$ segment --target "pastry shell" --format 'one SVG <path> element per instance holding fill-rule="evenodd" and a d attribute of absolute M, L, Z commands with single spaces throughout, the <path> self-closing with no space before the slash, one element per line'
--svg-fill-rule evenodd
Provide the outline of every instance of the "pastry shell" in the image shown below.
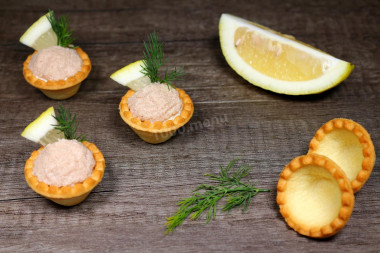
<path fill-rule="evenodd" d="M 324 156 L 313 154 L 306 155 L 294 158 L 283 170 L 280 176 L 277 186 L 277 202 L 280 208 L 280 212 L 289 226 L 299 233 L 306 236 L 317 238 L 323 238 L 332 236 L 341 230 L 345 225 L 349 219 L 352 213 L 354 205 L 354 195 L 349 181 L 344 173 L 335 162 Z"/>
<path fill-rule="evenodd" d="M 348 119 L 341 118 L 337 118 L 329 121 L 320 128 L 316 133 L 309 145 L 309 149 L 308 153 L 312 153 L 324 155 L 335 161 L 346 174 L 350 181 L 354 193 L 358 192 L 369 178 L 374 166 L 376 157 L 373 143 L 366 129 L 356 122 Z"/>
<path fill-rule="evenodd" d="M 171 138 L 177 129 L 178 129 L 187 123 L 191 118 L 193 114 L 194 110 L 193 102 L 183 89 L 176 88 L 179 94 L 180 99 L 182 100 L 183 106 L 181 113 L 172 120 L 167 120 L 163 122 L 158 121 L 153 123 L 149 121 L 142 121 L 133 115 L 129 108 L 127 101 L 135 92 L 131 89 L 123 96 L 119 105 L 120 114 L 122 118 L 142 140 L 152 144 L 156 144 L 164 142 Z"/>
<path fill-rule="evenodd" d="M 33 55 L 39 51 L 36 51 L 25 60 L 23 67 L 23 74 L 26 81 L 33 86 L 37 88 L 47 96 L 52 99 L 60 100 L 69 98 L 77 93 L 83 80 L 86 79 L 90 72 L 92 67 L 91 62 L 88 56 L 81 48 L 77 47 L 76 51 L 82 60 L 82 66 L 81 70 L 77 72 L 74 76 L 69 77 L 64 80 L 62 79 L 57 81 L 49 80 L 47 82 L 36 77 L 28 67 L 30 61 Z"/>
<path fill-rule="evenodd" d="M 96 163 L 93 170 L 91 177 L 87 178 L 83 182 L 77 183 L 72 186 L 64 186 L 60 187 L 49 185 L 43 182 L 38 181 L 37 177 L 33 175 L 33 171 L 34 161 L 37 157 L 44 147 L 43 146 L 37 150 L 32 153 L 30 157 L 26 162 L 24 170 L 25 177 L 26 181 L 31 188 L 37 193 L 61 205 L 66 206 L 72 206 L 77 204 L 83 201 L 88 195 L 100 182 L 104 174 L 105 166 L 105 161 L 103 155 L 99 149 L 92 143 L 84 141 L 83 144 L 85 146 L 92 152 Z"/>

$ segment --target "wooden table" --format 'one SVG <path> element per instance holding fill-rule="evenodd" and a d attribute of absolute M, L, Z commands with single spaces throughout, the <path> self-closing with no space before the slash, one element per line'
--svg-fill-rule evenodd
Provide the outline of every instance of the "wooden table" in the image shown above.
<path fill-rule="evenodd" d="M 380 3 L 376 1 L 216 1 L 128 1 L 19 1 L 1 0 L 0 5 L 0 170 L 0 251 L 8 252 L 234 252 L 380 252 L 380 176 L 378 163 L 365 187 L 357 194 L 353 214 L 345 228 L 338 235 L 326 240 L 314 240 L 299 235 L 287 226 L 280 214 L 276 202 L 276 185 L 281 170 L 292 159 L 307 152 L 309 142 L 318 128 L 330 119 L 338 117 L 350 118 L 362 124 L 371 134 L 376 150 L 380 149 L 379 119 L 380 70 L 379 53 L 379 23 Z M 79 132 L 88 134 L 104 154 L 106 161 L 106 172 L 102 181 L 85 202 L 70 208 L 61 207 L 34 193 L 25 183 L 23 171 L 25 161 L 38 145 L 19 136 L 24 127 L 49 106 L 58 106 L 59 102 L 47 98 L 39 91 L 27 84 L 22 75 L 22 63 L 33 50 L 17 42 L 24 31 L 50 8 L 59 16 L 69 14 L 71 27 L 78 44 L 89 54 L 94 68 L 77 95 L 60 103 L 75 112 L 80 122 Z M 263 24 L 281 32 L 294 35 L 298 39 L 356 65 L 350 77 L 336 88 L 318 95 L 296 97 L 280 95 L 255 87 L 236 74 L 227 64 L 221 52 L 218 35 L 218 21 L 222 13 L 230 13 Z M 117 106 L 127 89 L 108 78 L 114 71 L 142 57 L 142 40 L 155 29 L 165 42 L 164 53 L 169 58 L 168 66 L 184 66 L 187 73 L 184 79 L 175 84 L 187 91 L 194 101 L 195 111 L 193 118 L 174 138 L 161 145 L 151 145 L 141 141 L 120 118 Z M 187 221 L 170 235 L 165 235 L 165 218 L 171 216 L 177 209 L 177 201 L 188 196 L 194 188 L 205 181 L 204 173 L 217 173 L 220 165 L 226 165 L 231 159 L 240 157 L 240 163 L 248 163 L 255 167 L 249 180 L 258 182 L 258 186 L 271 189 L 270 193 L 258 194 L 245 214 L 239 209 L 226 213 L 220 213 L 206 226 L 204 216 L 195 221 Z"/>

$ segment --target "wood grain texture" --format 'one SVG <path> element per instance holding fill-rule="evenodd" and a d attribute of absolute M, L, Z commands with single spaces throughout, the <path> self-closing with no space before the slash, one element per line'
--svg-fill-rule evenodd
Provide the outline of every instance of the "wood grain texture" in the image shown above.
<path fill-rule="evenodd" d="M 380 237 L 380 171 L 377 163 L 369 180 L 356 197 L 353 215 L 344 229 L 334 237 L 324 240 L 314 240 L 299 235 L 287 226 L 280 214 L 275 199 L 278 176 L 282 169 L 292 158 L 307 153 L 309 140 L 321 125 L 335 117 L 351 118 L 364 126 L 371 135 L 377 152 L 380 146 L 379 121 L 380 74 L 379 49 L 380 2 L 376 1 L 243 1 L 90 1 L 19 1 L 1 0 L 0 5 L 0 183 L 0 251 L 5 252 L 278 252 L 378 252 Z M 68 14 L 77 42 L 92 59 L 93 69 L 77 95 L 60 103 L 77 113 L 80 124 L 79 131 L 87 134 L 103 153 L 106 160 L 106 172 L 101 183 L 82 204 L 69 208 L 61 207 L 34 193 L 26 184 L 23 173 L 24 162 L 37 145 L 20 137 L 23 128 L 49 106 L 58 106 L 58 102 L 48 99 L 40 92 L 27 84 L 22 75 L 22 63 L 33 51 L 17 42 L 25 29 L 50 8 L 60 15 Z M 228 66 L 221 53 L 218 36 L 218 19 L 224 11 L 268 26 L 281 32 L 291 34 L 300 40 L 357 65 L 350 77 L 338 87 L 319 95 L 297 97 L 278 95 L 253 86 L 240 77 Z M 121 119 L 118 112 L 118 103 L 127 90 L 111 80 L 109 75 L 124 65 L 141 58 L 143 47 L 141 41 L 153 30 L 158 31 L 162 39 L 166 41 L 165 53 L 169 58 L 169 66 L 183 65 L 188 74 L 177 85 L 185 90 L 193 99 L 195 110 L 192 120 L 172 139 L 162 145 L 151 145 L 141 141 Z M 203 217 L 196 221 L 187 221 L 171 235 L 165 235 L 164 220 L 175 212 L 177 200 L 188 196 L 197 185 L 204 182 L 204 173 L 217 173 L 220 166 L 237 157 L 254 167 L 250 180 L 258 180 L 258 186 L 273 190 L 255 197 L 247 213 L 237 210 L 218 214 L 215 220 L 206 226 Z"/>

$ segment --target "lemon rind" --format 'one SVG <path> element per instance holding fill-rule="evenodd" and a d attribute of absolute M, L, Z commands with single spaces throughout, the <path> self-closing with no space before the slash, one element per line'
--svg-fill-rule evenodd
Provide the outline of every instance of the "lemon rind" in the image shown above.
<path fill-rule="evenodd" d="M 317 153 L 317 150 L 320 143 L 325 136 L 335 129 L 344 129 L 353 133 L 358 139 L 362 146 L 363 150 L 363 154 L 364 158 L 362 162 L 362 167 L 355 178 L 351 182 L 351 186 L 354 192 L 355 193 L 359 191 L 363 186 L 369 178 L 372 172 L 375 162 L 376 158 L 374 146 L 369 134 L 363 126 L 356 122 L 352 120 L 343 118 L 336 118 L 331 120 L 326 123 L 319 129 L 317 131 L 312 139 L 309 144 L 309 149 L 308 153 Z"/>
<path fill-rule="evenodd" d="M 336 86 L 348 77 L 354 68 L 354 65 L 348 62 L 338 59 L 319 50 L 313 48 L 304 44 L 268 31 L 268 30 L 261 28 L 248 21 L 229 14 L 222 14 L 219 24 L 219 32 L 222 51 L 229 65 L 241 76 L 249 82 L 264 89 L 279 93 L 290 95 L 303 95 L 320 93 Z M 283 42 L 290 45 L 296 45 L 297 48 L 318 56 L 329 60 L 332 65 L 328 72 L 317 78 L 306 81 L 289 81 L 279 80 L 265 75 L 254 69 L 240 57 L 236 50 L 234 50 L 234 33 L 237 27 L 246 27 L 251 28 L 262 33 L 279 39 Z"/>
<path fill-rule="evenodd" d="M 32 122 L 25 128 L 21 134 L 23 137 L 34 142 L 38 142 L 46 133 L 53 129 L 57 122 L 54 117 L 55 116 L 54 107 L 50 107 L 42 113 L 39 117 Z M 41 123 L 43 123 L 43 127 L 44 127 L 43 131 L 41 133 Z"/>
<path fill-rule="evenodd" d="M 137 61 L 132 63 L 118 70 L 111 75 L 110 78 L 122 85 L 126 87 L 128 83 L 138 79 L 145 76 L 143 75 L 145 74 L 141 73 L 142 68 L 141 65 L 143 64 L 143 60 L 139 60 Z"/>
<path fill-rule="evenodd" d="M 315 154 L 308 154 L 294 158 L 282 171 L 277 186 L 277 197 L 276 199 L 280 209 L 280 212 L 289 226 L 297 232 L 308 237 L 319 238 L 324 238 L 332 236 L 340 231 L 346 224 L 351 216 L 353 209 L 355 200 L 351 186 L 351 185 L 345 174 L 337 164 L 327 157 Z M 286 194 L 287 182 L 295 171 L 305 166 L 311 165 L 314 165 L 325 169 L 337 180 L 342 196 L 341 194 L 342 205 L 336 218 L 330 223 L 320 227 L 312 227 L 307 224 L 298 224 L 287 206 L 287 201 Z"/>
<path fill-rule="evenodd" d="M 48 30 L 52 29 L 50 22 L 47 17 L 47 13 L 45 15 L 41 17 L 29 27 L 25 33 L 20 37 L 19 41 L 23 44 L 32 48 L 34 44 L 42 34 L 46 33 Z"/>
<path fill-rule="evenodd" d="M 105 168 L 105 161 L 103 155 L 99 149 L 92 143 L 85 141 L 84 140 L 83 145 L 91 151 L 96 163 L 94 167 L 92 175 L 88 178 L 81 182 L 77 183 L 72 186 L 64 186 L 60 187 L 49 185 L 43 182 L 38 181 L 37 177 L 33 175 L 34 160 L 38 157 L 39 153 L 43 150 L 43 146 L 37 150 L 32 152 L 31 156 L 26 162 L 24 169 L 25 178 L 30 188 L 31 188 L 37 193 L 60 204 L 68 205 L 77 204 L 76 198 L 83 196 L 85 197 L 99 184 L 103 177 Z M 71 203 L 70 200 L 76 201 Z"/>

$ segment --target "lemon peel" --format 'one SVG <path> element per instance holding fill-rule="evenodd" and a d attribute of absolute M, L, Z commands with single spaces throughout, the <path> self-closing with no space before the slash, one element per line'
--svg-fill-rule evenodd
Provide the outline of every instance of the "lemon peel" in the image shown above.
<path fill-rule="evenodd" d="M 126 86 L 135 91 L 138 91 L 142 89 L 151 83 L 150 79 L 141 72 L 142 70 L 143 60 L 139 60 L 139 61 L 134 62 L 118 70 L 111 75 L 110 78 L 122 85 Z"/>
<path fill-rule="evenodd" d="M 354 65 L 350 63 L 336 58 L 328 54 L 296 40 L 290 36 L 282 34 L 265 27 L 235 16 L 228 14 L 222 14 L 219 23 L 219 29 L 220 41 L 223 55 L 230 66 L 241 76 L 249 82 L 264 89 L 283 94 L 294 95 L 303 95 L 320 93 L 334 87 L 346 79 L 353 70 Z"/>
<path fill-rule="evenodd" d="M 55 116 L 54 107 L 50 107 L 45 111 L 36 119 L 32 122 L 25 128 L 21 134 L 21 136 L 27 139 L 45 146 L 50 143 L 52 143 L 64 138 L 64 136 L 62 132 L 55 129 L 54 125 L 58 125 L 57 120 L 53 117 Z"/>

